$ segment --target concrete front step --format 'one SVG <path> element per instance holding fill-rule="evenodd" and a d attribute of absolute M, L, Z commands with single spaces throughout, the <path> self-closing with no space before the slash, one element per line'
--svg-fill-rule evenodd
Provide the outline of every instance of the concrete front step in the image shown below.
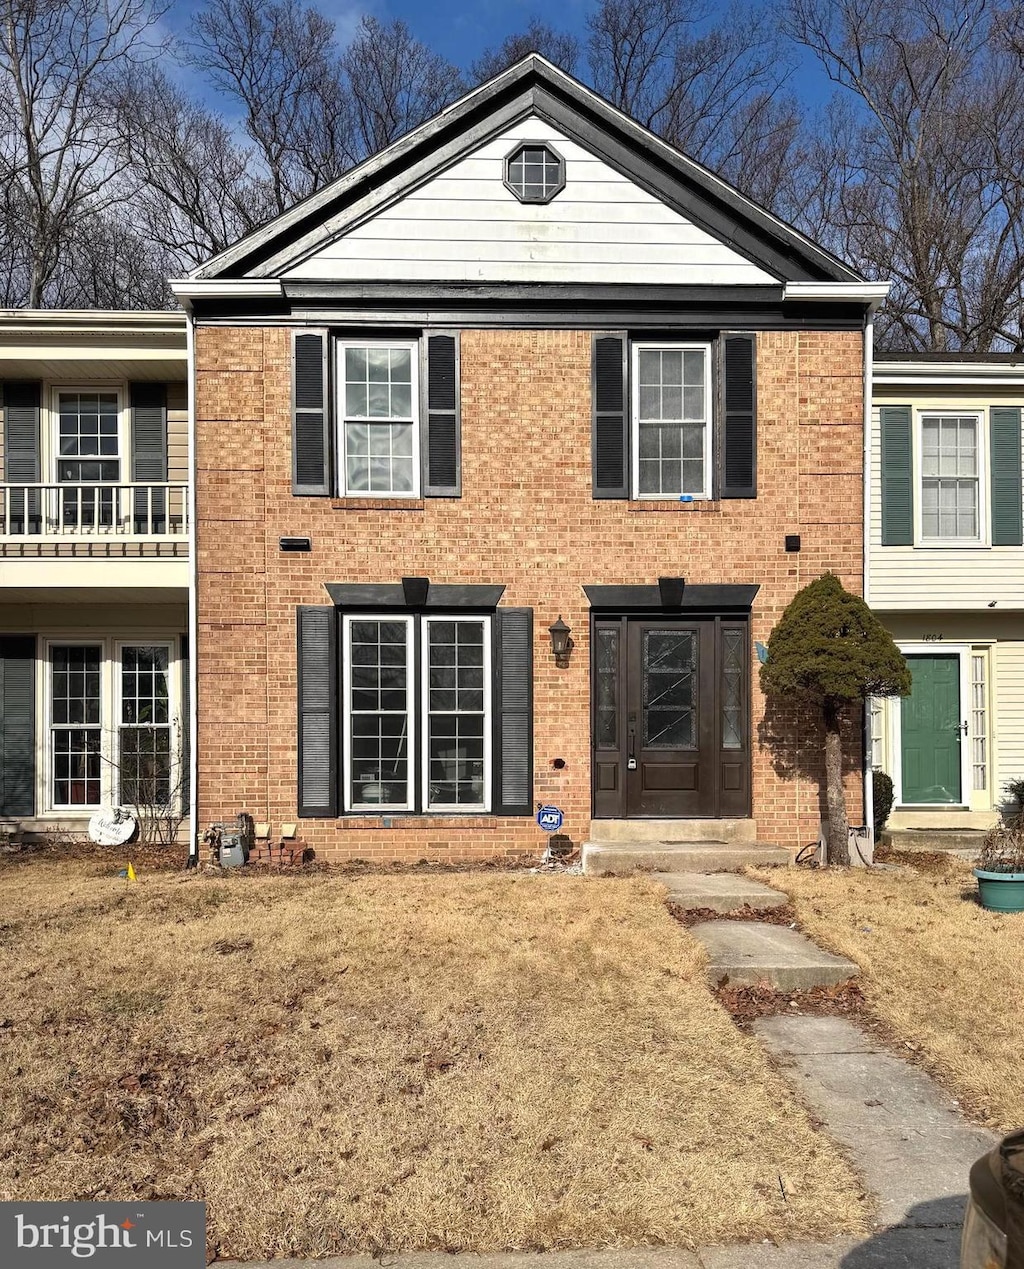
<path fill-rule="evenodd" d="M 692 843 L 706 841 L 717 843 L 756 842 L 756 822 L 748 818 L 733 818 L 715 819 L 595 819 L 591 821 L 589 842 L 623 842 Z"/>
<path fill-rule="evenodd" d="M 612 842 L 592 840 L 584 843 L 582 850 L 583 872 L 588 875 L 628 875 L 635 872 L 690 873 L 706 873 L 736 871 L 748 865 L 780 864 L 787 865 L 792 861 L 791 853 L 784 848 L 755 842 L 665 841 L 630 841 Z"/>
<path fill-rule="evenodd" d="M 882 834 L 882 843 L 895 850 L 913 852 L 941 852 L 958 853 L 967 852 L 976 853 L 980 851 L 986 834 L 984 830 L 974 829 L 951 830 L 947 829 L 916 829 L 888 830 Z"/>
<path fill-rule="evenodd" d="M 705 945 L 709 954 L 707 976 L 713 986 L 752 986 L 765 981 L 780 991 L 806 990 L 819 986 L 833 986 L 857 975 L 860 971 L 853 962 L 824 951 L 802 934 L 788 927 L 758 922 L 734 921 L 710 921 L 691 927 L 691 933 Z"/>
<path fill-rule="evenodd" d="M 787 904 L 788 895 L 738 873 L 652 873 L 651 878 L 668 889 L 667 901 L 688 910 L 707 909 L 721 913 L 729 913 L 748 908 L 754 911 L 762 911 Z"/>

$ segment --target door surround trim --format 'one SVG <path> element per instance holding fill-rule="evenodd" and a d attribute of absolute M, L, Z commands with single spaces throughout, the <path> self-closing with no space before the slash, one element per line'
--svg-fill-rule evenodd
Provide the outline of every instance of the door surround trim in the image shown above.
<path fill-rule="evenodd" d="M 964 718 L 965 703 L 970 701 L 970 659 L 972 644 L 948 643 L 944 641 L 914 642 L 897 641 L 898 649 L 905 655 L 925 655 L 930 656 L 957 655 L 959 663 L 959 705 L 962 721 L 968 721 L 968 733 L 962 733 L 961 750 L 961 798 L 956 803 L 904 803 L 902 793 L 902 697 L 894 697 L 894 708 L 888 710 L 889 750 L 892 756 L 894 795 L 893 810 L 936 810 L 953 811 L 970 809 L 970 781 L 971 777 L 969 717 Z"/>

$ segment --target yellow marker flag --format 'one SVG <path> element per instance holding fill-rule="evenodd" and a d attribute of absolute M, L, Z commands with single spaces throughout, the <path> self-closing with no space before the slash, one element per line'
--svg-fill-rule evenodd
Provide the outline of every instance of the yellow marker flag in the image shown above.
<path fill-rule="evenodd" d="M 127 873 L 126 877 L 127 881 L 137 881 L 137 877 L 135 871 L 131 862 L 129 862 L 127 868 Z"/>

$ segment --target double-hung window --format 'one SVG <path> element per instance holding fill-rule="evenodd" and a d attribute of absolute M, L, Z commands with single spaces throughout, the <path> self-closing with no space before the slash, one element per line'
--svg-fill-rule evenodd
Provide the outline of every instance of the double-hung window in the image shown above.
<path fill-rule="evenodd" d="M 491 618 L 484 616 L 351 615 L 344 616 L 343 674 L 345 809 L 349 811 L 485 811 L 491 802 L 489 789 L 491 718 Z"/>
<path fill-rule="evenodd" d="M 99 488 L 102 484 L 114 484 L 121 479 L 121 416 L 119 394 L 115 391 L 60 391 L 56 395 L 56 477 L 58 484 L 71 486 L 60 490 L 60 518 L 63 525 L 86 529 L 109 528 L 114 522 L 115 490 Z"/>
<path fill-rule="evenodd" d="M 414 342 L 359 341 L 339 343 L 337 350 L 341 399 L 339 451 L 341 455 L 340 480 L 342 495 L 415 496 L 418 492 L 418 345 Z"/>
<path fill-rule="evenodd" d="M 46 807 L 51 810 L 98 807 L 109 802 L 131 806 L 161 807 L 176 800 L 175 781 L 178 772 L 174 741 L 175 716 L 172 686 L 173 642 L 120 642 L 110 639 L 90 643 L 50 642 L 48 646 L 47 721 L 48 742 Z"/>
<path fill-rule="evenodd" d="M 921 538 L 925 541 L 959 540 L 978 541 L 982 536 L 982 496 L 981 492 L 982 440 L 981 418 L 978 414 L 926 413 L 921 416 Z"/>
<path fill-rule="evenodd" d="M 711 351 L 707 344 L 637 343 L 632 344 L 634 497 L 643 498 L 711 497 Z"/>

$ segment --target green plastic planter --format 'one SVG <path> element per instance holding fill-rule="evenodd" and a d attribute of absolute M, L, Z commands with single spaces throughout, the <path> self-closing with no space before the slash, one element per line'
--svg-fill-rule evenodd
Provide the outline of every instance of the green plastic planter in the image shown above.
<path fill-rule="evenodd" d="M 1024 912 L 1024 872 L 1008 873 L 993 872 L 975 868 L 973 872 L 978 881 L 980 904 L 987 910 L 999 912 Z"/>

